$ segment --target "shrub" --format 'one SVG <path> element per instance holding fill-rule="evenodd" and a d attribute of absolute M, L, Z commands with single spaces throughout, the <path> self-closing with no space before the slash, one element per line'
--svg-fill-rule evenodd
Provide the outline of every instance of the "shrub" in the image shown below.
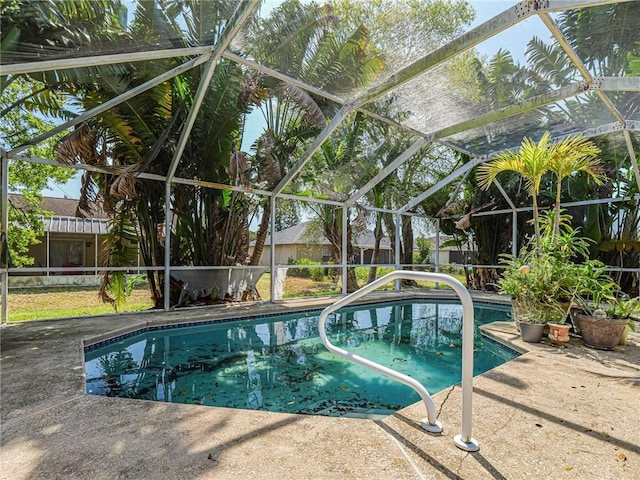
<path fill-rule="evenodd" d="M 289 276 L 301 278 L 310 278 L 315 281 L 323 281 L 325 276 L 324 272 L 324 268 L 289 268 L 287 273 Z M 306 258 L 296 259 L 289 257 L 287 264 L 291 265 L 319 265 L 320 263 Z"/>
<path fill-rule="evenodd" d="M 359 284 L 363 286 L 366 282 L 369 274 L 370 267 L 361 266 L 355 268 L 356 272 L 356 276 Z M 395 270 L 393 267 L 378 267 L 377 272 L 377 279 Z"/>

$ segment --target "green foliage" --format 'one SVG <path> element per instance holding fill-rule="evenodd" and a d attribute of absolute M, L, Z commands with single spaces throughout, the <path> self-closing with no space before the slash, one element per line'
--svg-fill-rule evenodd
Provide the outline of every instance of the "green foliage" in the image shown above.
<path fill-rule="evenodd" d="M 101 253 L 100 264 L 105 267 L 129 267 L 135 265 L 137 258 L 137 251 L 138 237 L 133 219 L 130 212 L 123 210 L 109 222 L 109 230 L 104 242 L 104 247 Z M 128 277 L 125 270 L 103 271 L 100 289 L 100 293 L 103 301 L 111 303 L 117 312 L 130 296 L 136 282 L 140 280 L 140 276 Z"/>
<path fill-rule="evenodd" d="M 520 147 L 517 152 L 506 151 L 499 154 L 492 160 L 480 166 L 478 170 L 478 184 L 481 189 L 487 190 L 500 174 L 509 171 L 521 175 L 525 181 L 525 186 L 533 202 L 534 226 L 538 247 L 541 239 L 538 205 L 538 197 L 541 191 L 541 186 L 543 178 L 547 172 L 553 172 L 557 178 L 555 217 L 559 222 L 560 216 L 561 186 L 563 179 L 577 172 L 584 172 L 598 184 L 602 183 L 604 176 L 596 156 L 600 153 L 600 149 L 592 142 L 580 136 L 572 137 L 567 137 L 555 143 L 550 142 L 551 134 L 547 130 L 538 143 L 527 137 L 523 139 Z M 551 239 L 558 233 L 559 225 L 556 224 Z"/>
<path fill-rule="evenodd" d="M 359 283 L 365 284 L 367 281 L 369 273 L 369 267 L 355 267 L 356 276 Z M 395 270 L 395 267 L 377 267 L 377 279 Z"/>
<path fill-rule="evenodd" d="M 475 14 L 472 6 L 465 1 L 459 0 L 424 0 L 396 2 L 385 0 L 332 0 L 330 3 L 337 17 L 351 29 L 364 24 L 370 28 L 374 45 L 391 58 L 400 52 L 403 60 L 425 54 L 462 32 L 465 25 L 473 21 Z"/>
<path fill-rule="evenodd" d="M 505 256 L 502 263 L 506 266 L 502 277 L 498 282 L 499 292 L 511 296 L 514 306 L 522 311 L 524 318 L 516 313 L 519 318 L 530 323 L 545 323 L 549 321 L 560 322 L 564 321 L 568 307 L 564 309 L 560 298 L 566 298 L 570 293 L 568 282 L 573 276 L 574 270 L 571 264 L 559 260 L 551 255 L 539 253 L 534 249 L 532 254 L 525 254 L 517 257 Z"/>
<path fill-rule="evenodd" d="M 502 277 L 498 282 L 500 292 L 511 296 L 517 317 L 532 323 L 549 321 L 563 323 L 568 309 L 573 302 L 584 314 L 611 318 L 628 318 L 640 309 L 640 297 L 631 298 L 620 291 L 620 287 L 608 273 L 606 265 L 598 260 L 588 259 L 589 239 L 577 235 L 578 232 L 571 227 L 568 216 L 564 215 L 559 221 L 560 233 L 554 237 L 555 211 L 541 218 L 541 231 L 542 235 L 540 247 L 531 244 L 517 256 L 505 255 L 503 261 L 506 268 Z M 578 263 L 573 262 L 580 258 L 586 259 Z"/>
<path fill-rule="evenodd" d="M 624 319 L 629 318 L 640 311 L 640 297 L 631 297 L 620 291 L 620 287 L 607 272 L 607 266 L 598 260 L 589 260 L 575 270 L 577 280 L 575 302 L 578 308 L 586 315 L 615 319 Z M 628 323 L 633 327 L 633 322 Z"/>
<path fill-rule="evenodd" d="M 588 261 L 582 264 L 573 263 L 575 259 L 587 257 L 590 240 L 577 236 L 578 232 L 571 227 L 566 215 L 560 223 L 560 233 L 554 237 L 555 212 L 549 212 L 541 217 L 541 236 L 539 244 L 531 242 L 516 256 L 503 254 L 502 263 L 506 266 L 503 274 L 497 283 L 500 293 L 509 295 L 519 311 L 517 315 L 531 323 L 552 321 L 561 323 L 565 320 L 567 312 L 573 299 L 587 288 L 583 279 L 592 263 Z"/>
<path fill-rule="evenodd" d="M 632 315 L 640 313 L 640 297 L 630 297 L 624 294 L 620 294 L 612 299 L 605 300 L 602 305 L 602 307 L 606 314 L 607 318 L 622 319 L 630 318 Z M 634 323 L 629 321 L 629 325 L 634 329 Z"/>
<path fill-rule="evenodd" d="M 295 277 L 304 278 L 310 278 L 315 281 L 323 281 L 325 276 L 324 272 L 324 268 L 312 268 L 289 268 L 287 274 L 287 275 Z M 309 259 L 305 258 L 298 259 L 294 259 L 290 257 L 287 263 L 290 265 L 320 265 L 320 262 L 313 261 Z"/>
<path fill-rule="evenodd" d="M 8 232 L 9 254 L 13 266 L 18 267 L 33 265 L 35 259 L 27 254 L 30 246 L 40 243 L 39 237 L 44 236 L 44 224 L 42 219 L 50 214 L 41 209 L 41 191 L 56 184 L 63 184 L 73 176 L 73 171 L 69 169 L 22 161 L 16 160 L 9 162 L 8 177 L 9 191 L 21 193 L 22 197 L 16 204 L 9 202 L 9 225 Z M 33 114 L 35 94 L 41 94 L 43 86 L 38 83 L 29 84 L 22 78 L 18 78 L 4 86 L 2 97 L 6 104 L 0 114 L 0 129 L 2 133 L 0 140 L 0 146 L 8 150 L 22 144 L 54 127 L 53 122 Z M 51 138 L 27 150 L 30 155 L 47 158 L 51 158 L 54 144 L 60 135 Z"/>
<path fill-rule="evenodd" d="M 418 253 L 414 254 L 414 264 L 426 264 L 431 262 L 431 252 L 432 246 L 431 241 L 421 237 L 417 237 L 415 241 L 418 248 Z"/>
<path fill-rule="evenodd" d="M 300 208 L 298 203 L 289 199 L 277 199 L 277 200 L 275 231 L 281 231 L 298 224 L 301 222 L 300 213 Z"/>

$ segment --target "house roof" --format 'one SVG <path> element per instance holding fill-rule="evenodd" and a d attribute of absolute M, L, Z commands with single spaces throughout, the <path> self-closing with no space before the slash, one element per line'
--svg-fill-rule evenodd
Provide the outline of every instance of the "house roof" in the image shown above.
<path fill-rule="evenodd" d="M 312 233 L 307 230 L 312 222 L 302 222 L 291 227 L 275 233 L 275 245 L 297 244 L 310 245 L 328 245 L 331 243 L 323 236 L 319 238 L 314 237 Z M 353 243 L 356 248 L 373 248 L 375 243 L 375 237 L 373 232 L 367 230 L 360 233 Z M 385 249 L 390 249 L 390 238 L 386 236 L 380 241 L 380 248 Z M 265 238 L 265 245 L 270 245 L 271 241 L 270 234 Z M 255 241 L 250 244 L 254 245 Z"/>
<path fill-rule="evenodd" d="M 91 234 L 98 234 L 103 235 L 108 233 L 108 222 L 106 219 L 86 218 L 71 217 L 53 216 L 53 217 L 44 219 L 45 231 L 51 233 L 68 233 Z"/>
<path fill-rule="evenodd" d="M 82 218 L 77 216 L 77 209 L 79 200 L 67 198 L 43 197 L 42 209 L 46 211 L 51 212 L 56 216 Z M 13 206 L 20 209 L 27 208 L 26 203 L 23 196 L 19 194 L 9 194 L 8 197 Z M 97 205 L 93 209 L 92 219 L 107 219 L 108 217 L 106 213 Z"/>
<path fill-rule="evenodd" d="M 83 218 L 76 215 L 79 200 L 65 198 L 43 197 L 42 209 L 45 211 L 53 212 L 53 216 L 44 218 L 43 220 L 46 232 L 53 233 L 105 234 L 108 232 L 108 222 L 106 213 L 100 208 L 94 209 L 95 213 L 91 218 Z M 14 207 L 20 209 L 27 209 L 29 208 L 25 201 L 23 196 L 19 194 L 8 194 L 9 200 Z"/>

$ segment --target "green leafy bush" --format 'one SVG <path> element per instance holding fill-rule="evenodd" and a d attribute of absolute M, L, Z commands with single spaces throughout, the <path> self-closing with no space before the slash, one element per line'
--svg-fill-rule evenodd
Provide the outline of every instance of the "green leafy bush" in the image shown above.
<path fill-rule="evenodd" d="M 356 275 L 359 285 L 364 285 L 367 280 L 370 268 L 371 267 L 367 267 L 361 266 L 363 267 L 355 267 Z M 377 267 L 377 279 L 395 270 L 393 267 Z"/>
<path fill-rule="evenodd" d="M 325 276 L 324 268 L 312 268 L 289 268 L 287 273 L 289 276 L 301 278 L 310 278 L 315 281 L 323 281 Z M 291 265 L 320 265 L 320 262 L 313 261 L 307 258 L 295 259 L 289 257 L 287 264 Z"/>

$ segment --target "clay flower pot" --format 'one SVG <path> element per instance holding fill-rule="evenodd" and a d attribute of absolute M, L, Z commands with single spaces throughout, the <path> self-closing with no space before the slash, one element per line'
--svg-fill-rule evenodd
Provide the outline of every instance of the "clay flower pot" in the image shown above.
<path fill-rule="evenodd" d="M 596 349 L 605 350 L 613 350 L 618 344 L 627 323 L 627 319 L 614 319 L 576 314 L 574 318 L 578 324 L 583 340 L 585 346 Z"/>
<path fill-rule="evenodd" d="M 564 324 L 548 323 L 549 328 L 549 332 L 548 337 L 554 345 L 561 346 L 567 344 L 570 340 L 569 334 L 570 324 Z"/>

